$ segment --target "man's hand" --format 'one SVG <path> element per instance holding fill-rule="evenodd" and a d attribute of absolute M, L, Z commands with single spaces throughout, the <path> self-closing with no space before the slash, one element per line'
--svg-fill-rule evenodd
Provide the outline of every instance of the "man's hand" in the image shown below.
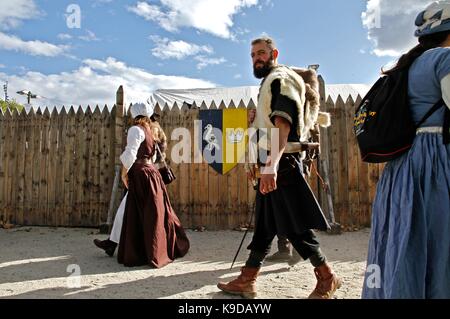
<path fill-rule="evenodd" d="M 265 166 L 261 168 L 260 191 L 264 195 L 265 195 L 277 189 L 277 168 L 282 155 L 285 149 L 287 142 L 290 129 L 290 123 L 285 119 L 279 116 L 275 116 L 274 123 L 276 128 L 278 128 L 278 141 L 279 139 L 278 149 L 271 149 L 271 155 L 267 157 L 266 164 Z"/>
<path fill-rule="evenodd" d="M 261 168 L 261 169 L 260 192 L 264 195 L 265 195 L 277 189 L 277 171 L 276 167 L 272 165 L 272 160 L 271 156 L 268 156 L 266 161 L 266 165 L 265 166 Z"/>
<path fill-rule="evenodd" d="M 276 181 L 277 179 L 277 175 L 278 174 L 275 173 L 271 174 L 263 174 L 261 175 L 260 184 L 260 192 L 264 195 L 268 194 L 273 191 L 277 189 L 277 185 Z"/>

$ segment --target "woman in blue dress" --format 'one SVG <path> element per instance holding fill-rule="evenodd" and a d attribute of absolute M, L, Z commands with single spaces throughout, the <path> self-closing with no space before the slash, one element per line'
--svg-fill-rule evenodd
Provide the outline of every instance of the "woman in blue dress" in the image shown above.
<path fill-rule="evenodd" d="M 433 3 L 417 17 L 416 22 L 419 44 L 406 54 L 402 56 L 393 70 L 409 67 L 409 89 L 410 107 L 414 121 L 418 123 L 432 106 L 442 98 L 445 104 L 426 120 L 417 131 L 417 135 L 409 152 L 388 163 L 378 184 L 376 197 L 373 206 L 371 235 L 369 244 L 367 268 L 362 294 L 362 298 L 409 298 L 413 299 L 432 298 L 450 298 L 450 144 L 444 144 L 444 134 L 448 129 L 448 125 L 444 125 L 444 119 L 450 115 L 450 1 L 446 0 Z"/>

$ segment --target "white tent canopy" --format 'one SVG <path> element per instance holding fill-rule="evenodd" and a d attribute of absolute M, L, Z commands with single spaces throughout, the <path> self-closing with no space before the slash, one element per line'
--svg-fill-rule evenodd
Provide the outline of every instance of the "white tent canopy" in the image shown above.
<path fill-rule="evenodd" d="M 213 102 L 218 106 L 223 101 L 228 106 L 232 101 L 237 106 L 242 99 L 245 105 L 249 105 L 251 98 L 256 105 L 258 93 L 258 86 L 246 86 L 244 87 L 220 88 L 196 89 L 165 89 L 157 90 L 150 96 L 149 101 L 154 104 L 158 103 L 162 107 L 167 103 L 169 107 L 173 106 L 175 102 L 181 107 L 183 103 L 192 104 L 195 102 L 199 107 L 203 102 L 209 107 Z"/>
<path fill-rule="evenodd" d="M 370 89 L 371 87 L 370 85 L 362 84 L 330 84 L 326 86 L 326 91 L 327 99 L 331 98 L 334 103 L 337 101 L 339 94 L 344 101 L 350 96 L 356 101 L 358 95 L 364 97 Z"/>
<path fill-rule="evenodd" d="M 170 108 L 176 103 L 180 108 L 184 103 L 189 104 L 196 103 L 199 107 L 203 102 L 209 107 L 214 102 L 218 107 L 223 102 L 228 106 L 232 101 L 237 106 L 242 100 L 246 106 L 252 100 L 256 105 L 259 86 L 245 86 L 243 87 L 219 88 L 195 89 L 163 89 L 157 90 L 149 97 L 148 101 L 155 105 L 157 102 L 162 108 L 167 104 Z M 335 103 L 339 95 L 345 100 L 350 96 L 355 100 L 359 94 L 362 98 L 368 91 L 371 85 L 357 84 L 332 84 L 326 86 L 326 91 L 327 99 L 330 97 Z"/>

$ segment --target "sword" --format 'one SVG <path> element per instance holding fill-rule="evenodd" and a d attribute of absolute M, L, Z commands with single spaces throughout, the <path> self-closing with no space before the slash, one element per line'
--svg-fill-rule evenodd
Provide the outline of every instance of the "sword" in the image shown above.
<path fill-rule="evenodd" d="M 242 239 L 238 249 L 233 260 L 231 265 L 230 270 L 232 269 L 237 258 L 242 247 L 244 241 L 247 235 L 249 229 L 252 222 L 255 210 L 256 198 L 255 201 L 253 205 L 252 212 L 251 216 L 250 221 Z M 252 181 L 253 187 L 256 191 L 257 189 L 257 183 L 256 179 L 253 179 Z"/>
<path fill-rule="evenodd" d="M 250 220 L 249 227 L 247 227 L 247 228 L 242 239 L 238 249 L 234 258 L 231 265 L 230 270 L 232 269 L 237 258 L 242 247 L 244 241 L 246 237 L 252 221 L 254 213 L 254 209 L 253 207 L 252 214 Z"/>

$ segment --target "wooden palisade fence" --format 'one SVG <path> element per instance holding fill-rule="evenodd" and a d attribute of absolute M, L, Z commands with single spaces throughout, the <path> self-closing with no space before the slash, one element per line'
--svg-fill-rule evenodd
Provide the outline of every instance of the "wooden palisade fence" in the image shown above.
<path fill-rule="evenodd" d="M 116 106 L 109 110 L 106 106 L 101 110 L 98 106 L 93 110 L 89 107 L 84 111 L 79 107 L 76 111 L 72 106 L 68 112 L 64 108 L 59 113 L 54 110 L 50 113 L 48 109 L 19 113 L 15 111 L 0 112 L 0 219 L 21 225 L 36 225 L 82 227 L 96 227 L 108 221 L 108 211 L 115 212 L 123 194 L 123 187 L 113 187 L 120 165 L 119 156 L 123 150 L 126 139 L 126 131 L 129 121 L 124 111 L 124 99 L 123 88 L 118 88 Z M 322 108 L 332 114 L 332 127 L 322 131 L 322 161 L 316 165 L 322 173 L 324 164 L 328 167 L 333 206 L 336 220 L 348 229 L 364 227 L 370 225 L 370 208 L 378 178 L 382 168 L 378 165 L 369 165 L 361 162 L 352 129 L 354 109 L 361 99 L 354 100 L 350 97 L 344 101 L 340 96 L 335 103 L 331 99 L 325 100 L 324 84 L 322 80 Z M 207 164 L 170 164 L 178 179 L 168 187 L 172 205 L 186 228 L 203 226 L 209 229 L 231 229 L 248 222 L 254 206 L 255 192 L 251 183 L 247 181 L 243 163 L 239 164 L 227 175 L 221 176 Z M 247 106 L 241 101 L 237 104 L 191 105 L 156 106 L 161 113 L 161 124 L 169 139 L 173 130 L 178 127 L 187 128 L 194 137 L 194 124 L 200 109 L 249 108 L 255 107 L 252 101 Z M 330 210 L 326 194 L 318 177 L 314 175 L 308 180 L 326 213 Z M 167 153 L 170 161 L 171 149 L 177 141 L 170 141 Z M 114 215 L 110 214 L 109 223 Z"/>

